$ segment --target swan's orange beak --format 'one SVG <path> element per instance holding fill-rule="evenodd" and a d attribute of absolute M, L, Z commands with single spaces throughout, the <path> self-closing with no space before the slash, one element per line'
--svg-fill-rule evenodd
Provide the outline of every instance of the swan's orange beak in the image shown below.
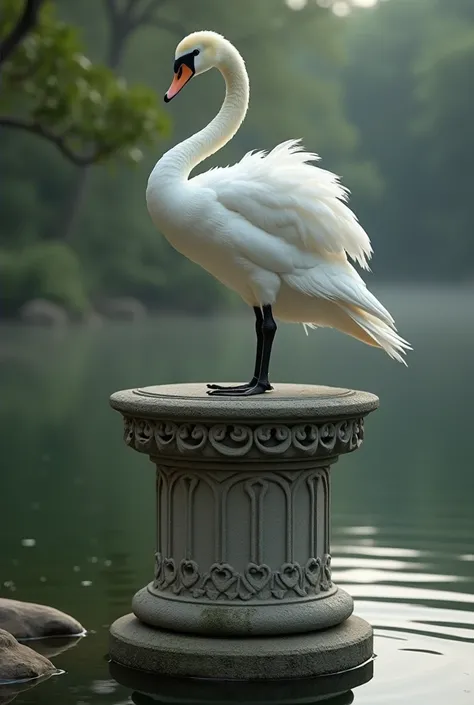
<path fill-rule="evenodd" d="M 187 65 L 183 63 L 175 74 L 172 82 L 169 88 L 164 97 L 164 101 L 167 103 L 168 102 L 177 95 L 186 84 L 194 75 L 194 71 L 187 66 Z"/>

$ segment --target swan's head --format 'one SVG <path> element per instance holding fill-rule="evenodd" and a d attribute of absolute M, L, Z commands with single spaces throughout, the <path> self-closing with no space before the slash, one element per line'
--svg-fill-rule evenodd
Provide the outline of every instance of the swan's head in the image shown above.
<path fill-rule="evenodd" d="M 230 43 L 217 33 L 209 31 L 199 31 L 186 36 L 178 45 L 175 52 L 174 77 L 170 87 L 163 98 L 167 103 L 178 94 L 194 75 L 199 75 L 220 64 L 223 59 L 223 53 L 227 48 L 231 47 Z"/>

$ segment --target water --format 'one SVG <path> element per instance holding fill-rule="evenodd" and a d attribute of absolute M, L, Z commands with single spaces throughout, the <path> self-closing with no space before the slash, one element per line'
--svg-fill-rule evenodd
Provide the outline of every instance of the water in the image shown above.
<path fill-rule="evenodd" d="M 169 382 L 247 378 L 253 365 L 253 322 L 251 314 L 228 318 L 194 319 L 163 317 L 135 327 L 115 324 L 98 329 L 57 332 L 4 326 L 0 331 L 0 446 L 3 470 L 0 497 L 0 595 L 50 604 L 71 613 L 93 633 L 51 659 L 65 673 L 18 695 L 15 704 L 129 703 L 131 690 L 118 684 L 110 677 L 106 660 L 108 624 L 130 610 L 131 595 L 151 579 L 154 525 L 153 471 L 146 459 L 123 445 L 121 418 L 108 407 L 108 395 L 116 389 Z M 370 621 L 376 630 L 374 679 L 353 691 L 357 705 L 373 703 L 466 705 L 474 701 L 474 475 L 472 465 L 474 361 L 473 298 L 472 291 L 415 291 L 379 292 L 398 320 L 400 331 L 416 346 L 406 370 L 380 353 L 332 331 L 312 331 L 307 339 L 301 328 L 282 325 L 278 331 L 272 370 L 274 380 L 329 384 L 365 389 L 381 396 L 381 408 L 367 419 L 365 444 L 359 452 L 341 460 L 334 469 L 332 554 L 335 580 L 356 598 L 356 613 Z"/>

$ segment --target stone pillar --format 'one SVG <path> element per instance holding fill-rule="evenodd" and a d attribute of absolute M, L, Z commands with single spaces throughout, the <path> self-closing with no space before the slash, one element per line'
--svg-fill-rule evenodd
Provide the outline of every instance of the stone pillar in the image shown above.
<path fill-rule="evenodd" d="M 364 417 L 378 406 L 378 399 L 371 394 L 336 388 L 279 384 L 274 392 L 252 398 L 207 397 L 204 384 L 158 386 L 114 393 L 110 404 L 124 416 L 126 444 L 148 455 L 156 467 L 157 520 L 154 580 L 133 597 L 133 613 L 116 621 L 111 628 L 110 656 L 123 665 L 168 675 L 225 678 L 280 678 L 333 673 L 360 665 L 372 656 L 372 630 L 366 622 L 352 616 L 353 599 L 333 583 L 331 575 L 330 534 L 330 504 L 331 468 L 340 455 L 357 449 L 363 441 Z"/>

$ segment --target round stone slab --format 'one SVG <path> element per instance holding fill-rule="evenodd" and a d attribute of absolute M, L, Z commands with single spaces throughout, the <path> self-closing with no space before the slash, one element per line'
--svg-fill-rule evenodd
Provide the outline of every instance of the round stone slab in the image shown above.
<path fill-rule="evenodd" d="M 222 396 L 214 397 L 207 395 L 206 382 L 196 383 L 153 386 L 116 392 L 110 398 L 111 407 L 125 414 L 153 418 L 157 417 L 164 418 L 196 421 L 201 420 L 234 421 L 238 419 L 250 422 L 262 419 L 289 420 L 297 422 L 302 420 L 364 415 L 378 408 L 379 400 L 375 395 L 365 392 L 325 386 L 293 384 L 275 384 L 274 390 L 261 395 L 242 398 L 230 396 Z"/>
<path fill-rule="evenodd" d="M 197 459 L 244 462 L 253 461 L 277 462 L 281 457 L 284 461 L 315 460 L 342 455 L 360 447 L 364 434 L 364 417 L 378 407 L 378 398 L 372 394 L 339 388 L 286 384 L 277 385 L 274 391 L 254 397 L 208 397 L 205 384 L 192 383 L 124 390 L 111 395 L 111 406 L 122 414 L 124 421 L 124 441 L 132 448 L 153 457 L 172 458 L 181 461 Z"/>
<path fill-rule="evenodd" d="M 324 631 L 297 635 L 277 637 L 227 638 L 211 638 L 175 633 L 148 627 L 139 621 L 132 613 L 115 621 L 110 628 L 109 656 L 113 661 L 128 668 L 175 677 L 187 677 L 249 680 L 301 678 L 337 673 L 360 666 L 373 657 L 373 629 L 365 620 L 352 616 L 340 625 Z"/>

